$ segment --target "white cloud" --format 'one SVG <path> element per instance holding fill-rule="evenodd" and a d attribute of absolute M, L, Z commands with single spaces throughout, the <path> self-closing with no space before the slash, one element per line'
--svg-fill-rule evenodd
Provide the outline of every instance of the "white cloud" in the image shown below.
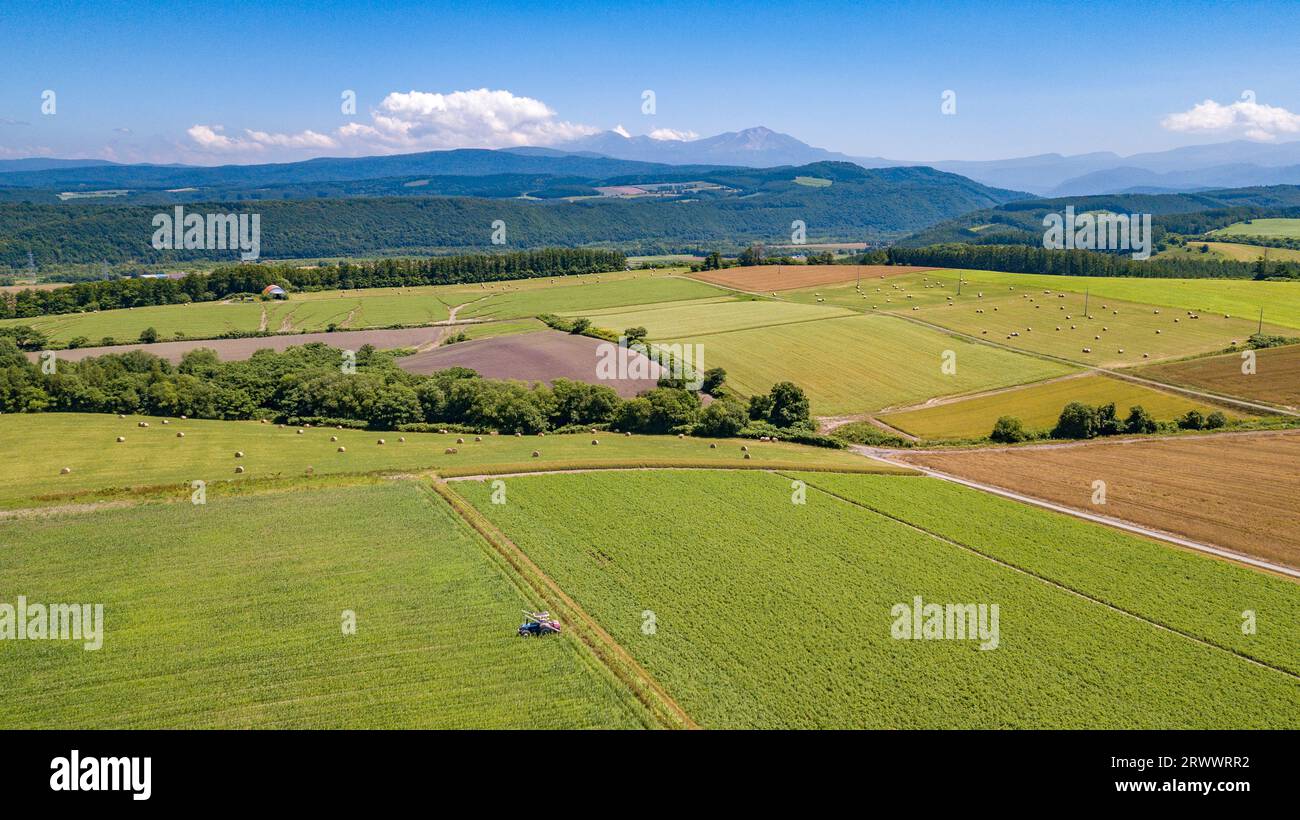
<path fill-rule="evenodd" d="M 1225 105 L 1209 99 L 1197 104 L 1187 111 L 1168 115 L 1160 123 L 1167 130 L 1182 132 L 1239 132 L 1251 139 L 1261 141 L 1275 140 L 1279 135 L 1300 133 L 1300 114 L 1293 113 L 1284 108 L 1257 103 L 1252 92 L 1246 92 L 1241 100 Z"/>
<path fill-rule="evenodd" d="M 699 138 L 699 134 L 693 131 L 685 131 L 667 128 L 659 128 L 651 131 L 648 135 L 651 139 L 667 141 L 691 141 Z"/>
<path fill-rule="evenodd" d="M 555 144 L 597 133 L 597 128 L 560 120 L 554 110 L 537 99 L 514 95 L 511 91 L 482 89 L 441 93 L 416 91 L 389 93 L 371 113 L 370 125 L 355 123 L 338 130 L 340 137 L 364 143 L 367 148 L 404 150 L 472 147 L 489 148 Z"/>
<path fill-rule="evenodd" d="M 389 93 L 370 113 L 370 122 L 350 122 L 327 134 L 307 130 L 291 135 L 246 129 L 241 136 L 227 136 L 220 125 L 195 125 L 186 132 L 200 150 L 211 153 L 255 152 L 270 149 L 291 149 L 313 151 L 342 149 L 351 154 L 386 153 L 473 147 L 494 148 L 561 143 L 600 132 L 596 127 L 561 120 L 553 109 L 537 99 L 515 95 L 511 91 L 482 89 L 444 93 L 417 91 Z"/>
<path fill-rule="evenodd" d="M 225 129 L 220 125 L 213 126 L 197 124 L 187 129 L 187 133 L 200 149 L 213 152 L 231 152 L 236 151 L 259 150 L 262 146 L 236 138 L 229 137 L 221 133 Z"/>
<path fill-rule="evenodd" d="M 337 147 L 339 143 L 332 137 L 309 130 L 294 134 L 281 134 L 245 129 L 243 137 L 232 137 L 225 135 L 223 126 L 195 124 L 186 132 L 201 150 L 217 153 L 244 152 L 259 152 L 268 148 L 325 149 Z"/>

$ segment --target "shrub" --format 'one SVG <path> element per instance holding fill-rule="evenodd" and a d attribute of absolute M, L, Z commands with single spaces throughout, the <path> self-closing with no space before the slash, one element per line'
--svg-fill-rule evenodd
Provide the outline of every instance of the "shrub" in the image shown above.
<path fill-rule="evenodd" d="M 1128 415 L 1124 422 L 1124 429 L 1128 432 L 1133 433 L 1148 434 L 1157 432 L 1159 426 L 1156 420 L 1140 405 L 1131 407 Z"/>
<path fill-rule="evenodd" d="M 139 341 L 144 344 L 149 344 L 156 343 L 159 339 L 159 333 L 154 327 L 148 327 L 139 334 Z"/>
<path fill-rule="evenodd" d="M 1216 410 L 1209 415 L 1205 421 L 1206 429 L 1219 429 L 1227 426 L 1228 420 L 1225 414 Z"/>
<path fill-rule="evenodd" d="M 703 377 L 701 389 L 704 393 L 715 396 L 725 383 L 726 375 L 725 369 L 718 367 L 707 369 Z"/>
<path fill-rule="evenodd" d="M 990 435 L 990 440 L 1001 443 L 1018 443 L 1028 440 L 1029 436 L 1024 430 L 1020 419 L 1010 416 L 1002 416 L 997 419 Z"/>
<path fill-rule="evenodd" d="M 1063 409 L 1051 434 L 1053 438 L 1080 439 L 1089 439 L 1095 437 L 1098 433 L 1098 418 L 1094 408 L 1079 402 L 1070 402 Z"/>
<path fill-rule="evenodd" d="M 746 407 L 738 401 L 730 400 L 718 400 L 705 407 L 694 430 L 695 435 L 718 437 L 729 437 L 734 436 L 747 426 L 749 421 Z"/>
<path fill-rule="evenodd" d="M 1206 426 L 1206 420 L 1203 414 L 1196 410 L 1190 410 L 1176 421 L 1181 429 L 1195 430 L 1204 429 Z"/>

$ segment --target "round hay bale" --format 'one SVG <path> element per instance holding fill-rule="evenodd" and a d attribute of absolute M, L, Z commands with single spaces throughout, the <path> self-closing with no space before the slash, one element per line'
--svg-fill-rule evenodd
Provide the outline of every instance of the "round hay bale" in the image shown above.
<path fill-rule="evenodd" d="M 346 452 L 346 447 L 342 446 L 337 447 L 337 452 L 342 453 Z"/>
<path fill-rule="evenodd" d="M 176 435 L 177 438 L 183 438 L 185 437 L 185 433 L 183 432 L 177 432 Z"/>
<path fill-rule="evenodd" d="M 336 442 L 338 441 L 338 437 L 333 435 L 329 438 L 331 442 Z"/>
<path fill-rule="evenodd" d="M 182 415 L 179 416 L 180 420 L 186 420 L 187 418 L 187 416 L 182 414 Z"/>
<path fill-rule="evenodd" d="M 269 422 L 265 419 L 261 419 L 258 421 L 262 424 L 266 424 Z"/>
<path fill-rule="evenodd" d="M 402 436 L 398 438 L 399 443 L 405 443 L 406 440 L 404 436 Z"/>
<path fill-rule="evenodd" d="M 60 473 L 65 475 L 71 473 L 71 468 L 66 466 L 61 469 Z"/>
<path fill-rule="evenodd" d="M 458 437 L 456 441 L 457 444 L 461 444 L 465 443 L 464 438 L 460 438 Z"/>
<path fill-rule="evenodd" d="M 380 445 L 384 445 L 385 443 L 385 439 L 381 438 L 377 440 L 377 444 Z"/>
<path fill-rule="evenodd" d="M 302 429 L 298 429 L 295 434 L 302 435 L 304 434 L 304 430 Z"/>
<path fill-rule="evenodd" d="M 677 437 L 680 439 L 684 439 L 684 437 L 685 437 L 683 433 L 679 433 Z"/>
<path fill-rule="evenodd" d="M 234 455 L 235 458 L 243 458 L 244 456 L 244 452 L 242 451 L 236 451 Z"/>
<path fill-rule="evenodd" d="M 123 414 L 119 414 L 119 419 L 125 419 L 127 415 Z"/>
<path fill-rule="evenodd" d="M 244 467 L 241 465 L 236 467 L 234 471 L 237 474 L 242 474 L 244 471 Z"/>
<path fill-rule="evenodd" d="M 125 442 L 125 440 L 126 440 L 124 436 L 118 436 L 116 440 L 119 443 Z"/>
<path fill-rule="evenodd" d="M 161 423 L 164 425 L 165 425 L 169 424 L 169 420 L 165 419 L 163 419 Z"/>
<path fill-rule="evenodd" d="M 751 458 L 751 455 L 747 452 L 743 454 L 743 458 L 747 460 Z"/>
<path fill-rule="evenodd" d="M 449 447 L 444 450 L 444 454 L 455 454 L 458 452 L 457 448 Z"/>
<path fill-rule="evenodd" d="M 624 433 L 625 437 L 629 437 L 633 435 L 632 434 L 630 431 Z"/>
<path fill-rule="evenodd" d="M 441 434 L 447 434 L 448 431 L 445 429 L 439 429 L 438 433 L 439 432 Z"/>
<path fill-rule="evenodd" d="M 516 431 L 515 436 L 518 437 L 522 437 L 522 432 L 520 431 Z"/>
<path fill-rule="evenodd" d="M 716 443 L 710 443 L 709 446 L 710 449 L 716 449 L 717 446 Z"/>
<path fill-rule="evenodd" d="M 592 445 L 598 445 L 599 443 L 600 442 L 596 439 L 593 439 L 591 442 Z"/>
<path fill-rule="evenodd" d="M 536 450 L 533 450 L 531 456 L 534 458 L 540 457 L 540 452 Z"/>
<path fill-rule="evenodd" d="M 748 448 L 749 449 L 747 445 L 742 445 L 741 448 L 740 448 L 742 452 L 748 452 Z"/>
<path fill-rule="evenodd" d="M 144 421 L 138 422 L 137 426 L 141 428 L 145 428 L 149 427 L 149 423 Z"/>
<path fill-rule="evenodd" d="M 476 436 L 475 438 L 475 442 L 481 442 L 482 440 L 482 436 Z"/>

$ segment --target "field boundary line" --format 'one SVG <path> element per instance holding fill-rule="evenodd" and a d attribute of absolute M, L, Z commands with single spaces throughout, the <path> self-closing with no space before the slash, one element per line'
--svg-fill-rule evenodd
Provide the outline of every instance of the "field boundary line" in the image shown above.
<path fill-rule="evenodd" d="M 650 674 L 607 632 L 587 613 L 515 543 L 479 511 L 441 480 L 435 480 L 430 486 L 464 521 L 477 531 L 539 597 L 560 602 L 559 610 L 568 617 L 572 625 L 580 626 L 572 631 L 595 655 L 617 679 L 623 682 L 654 718 L 667 728 L 697 729 L 701 728 Z"/>
<path fill-rule="evenodd" d="M 925 475 L 1028 504 L 1168 543 L 1223 559 L 1244 564 L 1295 579 L 1300 579 L 1300 570 L 1173 534 L 1115 517 L 1094 514 L 1018 492 L 967 479 L 922 465 L 912 465 Z M 867 457 L 896 465 L 908 464 L 877 453 L 854 450 Z"/>
<path fill-rule="evenodd" d="M 1164 623 L 1110 602 L 1057 580 L 991 555 L 974 546 L 960 542 L 934 531 L 887 512 L 875 508 L 863 502 L 846 497 L 813 483 L 813 487 L 823 493 L 851 505 L 887 518 L 941 542 L 960 549 L 1003 567 L 1035 579 L 1040 582 L 1110 610 L 1216 650 L 1228 653 L 1246 662 L 1277 672 L 1300 681 L 1300 674 L 1253 657 L 1233 648 Z M 792 477 L 780 472 L 786 478 Z"/>

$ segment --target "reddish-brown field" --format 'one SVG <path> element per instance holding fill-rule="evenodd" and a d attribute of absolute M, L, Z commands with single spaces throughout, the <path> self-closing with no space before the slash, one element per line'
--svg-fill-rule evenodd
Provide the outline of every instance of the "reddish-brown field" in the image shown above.
<path fill-rule="evenodd" d="M 708 283 L 751 292 L 773 292 L 855 281 L 858 277 L 879 279 L 883 277 L 914 273 L 934 269 L 923 267 L 871 265 L 764 265 L 762 266 L 738 267 L 692 273 L 691 277 Z"/>
<path fill-rule="evenodd" d="M 1300 407 L 1300 344 L 1256 351 L 1255 372 L 1249 375 L 1241 371 L 1244 363 L 1240 352 L 1146 367 L 1137 371 L 1142 376 L 1172 384 L 1199 388 L 1220 394 L 1261 401 L 1291 407 Z"/>
<path fill-rule="evenodd" d="M 258 350 L 270 348 L 281 352 L 288 347 L 318 342 L 340 349 L 356 349 L 367 344 L 382 349 L 419 347 L 436 342 L 447 329 L 446 327 L 421 327 L 415 328 L 384 330 L 343 331 L 328 333 L 288 334 L 232 339 L 193 340 L 98 347 L 87 347 L 57 351 L 58 358 L 67 361 L 78 361 L 85 358 L 112 353 L 124 353 L 134 350 L 142 350 L 178 363 L 185 352 L 198 348 L 214 349 L 223 361 L 248 359 Z M 31 353 L 27 356 L 35 362 L 39 354 Z"/>
<path fill-rule="evenodd" d="M 1227 434 L 1151 440 L 1136 439 L 1051 447 L 1012 448 L 943 453 L 933 452 L 901 454 L 903 460 L 962 477 L 1098 514 L 1114 517 L 1286 565 L 1300 568 L 1300 430 L 1271 433 Z M 1105 481 L 1105 505 L 1093 504 L 1094 481 Z"/>
<path fill-rule="evenodd" d="M 550 383 L 559 378 L 609 386 L 626 398 L 657 386 L 658 366 L 650 366 L 655 378 L 600 379 L 597 375 L 598 351 L 600 345 L 609 343 L 589 337 L 546 330 L 542 331 L 458 343 L 399 359 L 399 366 L 412 373 L 427 374 L 457 366 L 470 368 L 487 378 Z"/>

